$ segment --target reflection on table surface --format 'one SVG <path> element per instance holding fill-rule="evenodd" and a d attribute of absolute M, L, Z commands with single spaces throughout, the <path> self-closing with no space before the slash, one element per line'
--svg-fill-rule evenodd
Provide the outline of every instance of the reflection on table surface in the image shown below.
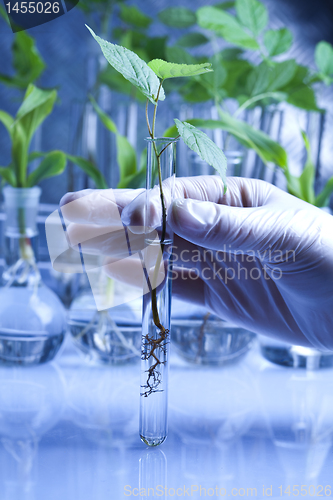
<path fill-rule="evenodd" d="M 149 449 L 138 438 L 139 382 L 140 370 L 139 363 L 119 366 L 92 365 L 83 360 L 69 342 L 58 359 L 53 363 L 33 368 L 0 368 L 0 500 L 111 500 L 137 496 L 141 498 L 191 497 L 196 498 L 230 496 L 291 498 L 303 484 L 303 496 L 330 496 L 329 486 L 333 487 L 331 442 L 333 431 L 333 369 L 311 372 L 282 368 L 263 360 L 255 349 L 237 364 L 214 368 L 189 365 L 173 354 L 170 373 L 169 414 L 169 435 L 165 444 L 155 449 Z"/>

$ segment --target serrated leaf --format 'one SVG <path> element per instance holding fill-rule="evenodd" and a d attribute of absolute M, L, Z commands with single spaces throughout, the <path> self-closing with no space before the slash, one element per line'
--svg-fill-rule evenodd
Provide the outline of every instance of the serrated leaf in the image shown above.
<path fill-rule="evenodd" d="M 149 62 L 148 65 L 155 73 L 162 80 L 170 78 L 187 77 L 191 77 L 214 71 L 210 68 L 213 66 L 209 63 L 197 64 L 189 64 L 191 65 L 173 63 L 164 61 L 159 59 L 156 59 Z"/>
<path fill-rule="evenodd" d="M 249 29 L 257 37 L 261 31 L 266 27 L 268 20 L 268 16 L 266 7 L 260 2 L 256 0 L 236 0 L 236 3 L 235 3 L 237 15 L 242 25 Z"/>
<path fill-rule="evenodd" d="M 100 189 L 104 189 L 109 188 L 103 175 L 93 163 L 81 157 L 77 156 L 69 155 L 67 153 L 67 159 L 79 167 L 95 182 L 96 188 Z"/>
<path fill-rule="evenodd" d="M 196 23 L 196 14 L 192 11 L 184 7 L 171 7 L 162 11 L 158 14 L 159 20 L 164 24 L 171 27 L 178 28 L 188 28 Z"/>
<path fill-rule="evenodd" d="M 224 192 L 226 192 L 226 178 L 227 160 L 222 150 L 203 132 L 187 122 L 182 122 L 176 118 L 175 120 L 176 126 L 180 135 L 187 146 L 199 155 L 202 160 L 210 165 L 218 172 L 222 179 L 224 186 Z"/>
<path fill-rule="evenodd" d="M 315 61 L 317 66 L 322 73 L 327 76 L 333 76 L 333 46 L 327 42 L 322 41 L 316 45 L 315 54 Z"/>
<path fill-rule="evenodd" d="M 265 32 L 264 37 L 264 43 L 267 50 L 269 56 L 273 57 L 288 51 L 292 44 L 293 36 L 291 32 L 287 28 L 283 28 L 278 30 L 269 30 Z"/>
<path fill-rule="evenodd" d="M 92 35 L 99 44 L 105 57 L 110 64 L 130 82 L 146 96 L 152 103 L 156 103 L 160 83 L 154 72 L 150 69 L 148 65 L 133 52 L 125 48 L 106 41 L 96 35 L 91 28 L 86 25 Z M 164 100 L 165 96 L 163 88 L 161 86 L 158 100 Z"/>
<path fill-rule="evenodd" d="M 198 9 L 197 13 L 199 26 L 213 31 L 224 38 L 228 42 L 243 48 L 255 50 L 259 49 L 258 42 L 244 30 L 240 23 L 231 15 L 217 8 L 207 6 Z"/>
<path fill-rule="evenodd" d="M 195 33 L 189 33 L 184 35 L 177 40 L 177 46 L 181 47 L 190 48 L 196 47 L 205 44 L 209 42 L 209 39 L 201 33 L 197 33 L 193 32 Z"/>
<path fill-rule="evenodd" d="M 130 24 L 139 28 L 144 28 L 144 29 L 148 28 L 152 21 L 152 19 L 143 13 L 135 6 L 129 6 L 124 4 L 120 6 L 120 18 L 126 23 Z"/>
<path fill-rule="evenodd" d="M 242 144 L 248 148 L 255 150 L 264 162 L 272 162 L 284 169 L 288 167 L 287 153 L 278 143 L 274 141 L 266 134 L 253 128 L 253 127 L 242 121 L 234 118 L 224 112 L 220 112 L 220 120 L 188 119 L 189 123 L 198 127 L 206 129 L 221 129 L 226 131 L 232 135 Z M 164 136 L 169 137 L 174 137 L 176 132 L 176 127 L 174 126 L 165 131 Z"/>
<path fill-rule="evenodd" d="M 46 154 L 44 158 L 36 169 L 31 172 L 28 177 L 26 183 L 26 187 L 32 187 L 36 185 L 41 181 L 46 178 L 52 177 L 61 174 L 64 170 L 66 166 L 66 156 L 63 152 L 59 151 L 53 151 Z"/>

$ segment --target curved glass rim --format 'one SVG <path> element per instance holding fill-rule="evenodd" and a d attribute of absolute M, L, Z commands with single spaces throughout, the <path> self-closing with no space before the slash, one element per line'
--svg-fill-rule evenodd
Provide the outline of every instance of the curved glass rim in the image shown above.
<path fill-rule="evenodd" d="M 180 138 L 180 137 L 173 138 L 165 137 L 156 137 L 153 139 L 150 137 L 146 137 L 144 140 L 148 142 L 170 142 L 168 143 L 178 142 Z"/>
<path fill-rule="evenodd" d="M 36 193 L 41 193 L 42 190 L 40 186 L 25 187 L 25 188 L 10 186 L 12 185 L 7 185 L 3 188 L 3 192 L 8 191 L 24 193 L 33 193 L 38 194 Z"/>

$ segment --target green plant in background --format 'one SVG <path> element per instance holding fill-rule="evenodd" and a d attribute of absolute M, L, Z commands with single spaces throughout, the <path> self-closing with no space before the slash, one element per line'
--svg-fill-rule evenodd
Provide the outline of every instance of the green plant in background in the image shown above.
<path fill-rule="evenodd" d="M 14 36 L 14 40 L 12 44 L 12 63 L 14 71 L 14 74 L 8 75 L 0 73 L 0 82 L 8 86 L 24 90 L 27 88 L 30 83 L 36 82 L 43 72 L 45 68 L 45 63 L 42 58 L 37 49 L 34 38 L 25 31 L 19 31 Z M 10 27 L 9 21 L 6 12 L 0 4 L 0 14 L 9 26 Z"/>
<path fill-rule="evenodd" d="M 106 183 L 101 173 L 90 163 L 82 159 L 68 155 L 62 151 L 57 150 L 48 152 L 30 152 L 30 147 L 32 139 L 36 131 L 42 124 L 52 111 L 57 97 L 57 90 L 43 90 L 38 88 L 31 83 L 27 89 L 22 103 L 14 117 L 4 111 L 0 111 L 0 120 L 7 130 L 11 143 L 11 161 L 9 165 L 5 167 L 0 167 L 0 175 L 3 181 L 17 188 L 27 188 L 35 186 L 43 179 L 61 174 L 65 170 L 67 158 L 76 163 L 93 178 L 98 187 Z M 39 166 L 30 172 L 28 166 L 34 161 L 40 159 Z"/>
<path fill-rule="evenodd" d="M 290 173 L 288 166 L 283 170 L 287 183 L 288 192 L 301 199 L 320 208 L 328 206 L 330 197 L 333 191 L 333 176 L 327 181 L 321 192 L 316 195 L 315 188 L 316 169 L 311 157 L 311 152 L 309 140 L 305 132 L 301 131 L 302 136 L 307 153 L 307 158 L 302 172 L 300 176 L 295 176 Z"/>
<path fill-rule="evenodd" d="M 116 136 L 117 157 L 117 161 L 119 169 L 119 180 L 117 188 L 134 188 L 142 187 L 144 184 L 146 173 L 146 149 L 143 150 L 140 159 L 139 169 L 137 163 L 137 155 L 135 150 L 126 137 L 120 134 L 114 122 L 107 114 L 103 112 L 94 99 L 90 96 L 90 100 L 99 118 L 107 130 Z"/>
<path fill-rule="evenodd" d="M 307 67 L 299 64 L 293 59 L 286 58 L 286 54 L 293 44 L 293 34 L 286 28 L 275 30 L 267 29 L 268 15 L 266 7 L 257 0 L 237 0 L 233 2 L 225 2 L 201 8 L 194 12 L 179 8 L 169 8 L 159 14 L 160 20 L 175 27 L 179 26 L 178 19 L 183 11 L 184 20 L 188 19 L 192 27 L 196 24 L 205 30 L 209 38 L 201 33 L 194 32 L 180 37 L 175 46 L 167 48 L 167 57 L 175 62 L 196 62 L 195 58 L 183 49 L 204 44 L 210 41 L 215 54 L 209 58 L 199 58 L 200 61 L 209 60 L 213 63 L 218 75 L 204 75 L 185 85 L 179 90 L 188 102 L 202 102 L 212 99 L 219 103 L 228 98 L 236 99 L 243 110 L 258 103 L 265 105 L 271 102 L 284 101 L 302 109 L 318 111 L 313 84 L 321 80 L 328 85 L 332 83 L 332 45 L 320 41 L 316 48 L 315 58 L 319 72 L 313 72 Z M 245 51 L 251 51 L 260 62 L 256 65 L 246 58 Z M 220 49 L 220 39 L 230 44 L 230 48 Z"/>
<path fill-rule="evenodd" d="M 166 98 L 163 86 L 164 80 L 171 78 L 188 77 L 210 72 L 212 67 L 209 63 L 190 65 L 169 63 L 160 59 L 154 59 L 147 64 L 135 53 L 121 46 L 110 43 L 95 35 L 92 29 L 88 28 L 94 38 L 98 42 L 107 61 L 146 97 L 146 118 L 149 135 L 153 142 L 155 157 L 154 167 L 158 173 L 162 218 L 160 239 L 161 251 L 155 264 L 151 287 L 152 314 L 154 323 L 158 331 L 157 339 L 147 333 L 143 341 L 148 349 L 144 359 L 151 359 L 152 363 L 148 371 L 146 384 L 142 395 L 146 397 L 158 390 L 160 379 L 159 366 L 161 362 L 157 355 L 165 348 L 168 337 L 168 331 L 163 325 L 160 320 L 157 304 L 157 279 L 164 252 L 166 240 L 166 208 L 162 182 L 160 159 L 162 153 L 172 142 L 159 151 L 154 141 L 158 103 Z M 220 149 L 201 131 L 189 124 L 175 119 L 178 132 L 188 146 L 218 171 L 222 177 L 225 187 L 226 158 Z M 148 107 L 150 101 L 154 107 L 152 123 L 149 119 Z"/>
<path fill-rule="evenodd" d="M 62 173 L 66 165 L 66 155 L 60 151 L 52 151 L 47 153 L 35 152 L 29 152 L 30 144 L 33 136 L 38 128 L 52 111 L 57 97 L 57 92 L 54 90 L 42 90 L 30 84 L 26 92 L 22 103 L 15 117 L 13 117 L 4 111 L 0 111 L 0 120 L 7 129 L 11 142 L 12 148 L 11 163 L 6 167 L 1 167 L 0 174 L 5 181 L 15 187 L 24 188 L 31 187 L 39 183 L 44 178 Z M 28 167 L 30 163 L 38 158 L 42 158 L 38 167 L 29 174 Z"/>

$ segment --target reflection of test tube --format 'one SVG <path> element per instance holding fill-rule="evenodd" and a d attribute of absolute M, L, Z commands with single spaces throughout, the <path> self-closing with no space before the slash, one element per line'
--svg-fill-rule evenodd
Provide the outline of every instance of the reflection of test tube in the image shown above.
<path fill-rule="evenodd" d="M 148 157 L 146 187 L 145 220 L 146 246 L 144 254 L 146 277 L 149 284 L 149 291 L 144 291 L 143 304 L 142 336 L 141 357 L 140 436 L 143 442 L 150 446 L 157 446 L 165 441 L 167 434 L 168 365 L 170 334 L 171 290 L 171 268 L 172 264 L 171 253 L 173 241 L 173 236 L 166 225 L 166 208 L 165 201 L 160 192 L 160 180 L 169 182 L 168 197 L 168 203 L 172 199 L 174 187 L 175 157 L 176 141 L 172 139 L 160 139 L 148 140 Z M 160 209 L 161 217 L 161 224 L 156 228 L 156 220 L 150 220 L 153 213 L 150 206 L 149 197 L 151 193 L 157 193 L 162 205 Z M 153 229 L 158 233 L 158 237 L 153 239 L 151 235 Z"/>
<path fill-rule="evenodd" d="M 142 454 L 139 460 L 139 488 L 140 498 L 150 498 L 157 495 L 161 496 L 166 490 L 167 484 L 167 458 L 161 450 L 148 450 Z"/>

